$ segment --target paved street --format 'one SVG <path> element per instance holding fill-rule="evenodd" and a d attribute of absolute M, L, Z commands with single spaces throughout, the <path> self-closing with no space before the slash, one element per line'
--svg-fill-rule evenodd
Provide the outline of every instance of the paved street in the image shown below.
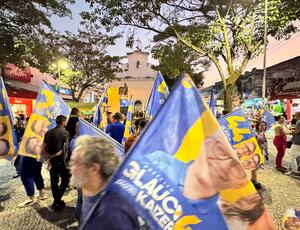
<path fill-rule="evenodd" d="M 50 206 L 52 201 L 51 196 L 49 175 L 45 168 L 43 169 L 43 173 L 45 180 L 45 184 L 49 199 L 39 202 L 31 207 L 21 209 L 17 208 L 17 204 L 21 202 L 26 198 L 24 190 L 19 178 L 13 179 L 11 178 L 15 175 L 14 166 L 13 168 L 7 160 L 0 160 L 0 230 L 35 229 L 76 229 L 77 224 L 73 218 L 74 214 L 76 198 L 76 191 L 70 190 L 64 198 L 67 208 L 58 213 L 51 211 Z M 283 214 L 289 207 L 300 207 L 300 181 L 286 175 L 281 174 L 274 169 L 275 149 L 273 146 L 271 137 L 273 133 L 270 131 L 269 147 L 271 155 L 270 159 L 264 170 L 259 171 L 259 181 L 263 184 L 264 188 L 261 194 L 269 208 L 273 218 L 276 223 L 279 224 Z M 288 152 L 285 158 L 286 167 L 288 167 Z"/>

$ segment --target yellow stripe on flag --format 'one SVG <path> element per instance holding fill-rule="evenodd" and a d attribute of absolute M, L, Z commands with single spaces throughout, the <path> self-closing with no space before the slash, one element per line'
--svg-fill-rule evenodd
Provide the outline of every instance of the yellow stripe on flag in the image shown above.
<path fill-rule="evenodd" d="M 113 113 L 121 111 L 120 110 L 120 104 L 119 89 L 116 87 L 110 87 L 108 90 L 108 104 L 110 108 L 109 111 Z"/>

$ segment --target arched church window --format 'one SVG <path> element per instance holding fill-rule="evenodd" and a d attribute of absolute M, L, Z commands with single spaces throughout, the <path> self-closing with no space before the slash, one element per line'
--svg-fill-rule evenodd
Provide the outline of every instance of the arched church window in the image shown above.
<path fill-rule="evenodd" d="M 137 61 L 136 66 L 136 68 L 140 68 L 140 61 Z"/>
<path fill-rule="evenodd" d="M 143 111 L 143 102 L 140 100 L 136 100 L 134 103 L 134 112 L 139 112 Z"/>

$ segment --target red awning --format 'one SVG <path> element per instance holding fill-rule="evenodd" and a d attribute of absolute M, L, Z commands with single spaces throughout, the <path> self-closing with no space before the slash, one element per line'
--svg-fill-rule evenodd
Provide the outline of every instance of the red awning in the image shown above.
<path fill-rule="evenodd" d="M 15 88 L 11 86 L 7 85 L 5 85 L 8 96 L 11 97 L 25 98 L 30 99 L 36 99 L 38 92 L 31 91 L 23 89 Z"/>

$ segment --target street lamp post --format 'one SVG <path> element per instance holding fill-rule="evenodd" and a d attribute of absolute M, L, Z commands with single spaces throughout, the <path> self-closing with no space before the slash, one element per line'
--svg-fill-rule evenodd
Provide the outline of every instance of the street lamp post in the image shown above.
<path fill-rule="evenodd" d="M 58 63 L 57 67 L 58 71 L 58 89 L 59 93 L 58 91 L 59 95 L 61 94 L 60 81 L 60 68 Z"/>
<path fill-rule="evenodd" d="M 264 45 L 263 43 L 264 49 L 263 47 L 264 51 L 263 67 L 263 71 L 262 88 L 262 93 L 263 103 L 264 103 L 266 96 L 266 61 L 267 43 L 267 22 L 268 0 L 265 0 L 264 18 Z"/>
<path fill-rule="evenodd" d="M 63 70 L 67 68 L 68 68 L 69 64 L 64 60 L 59 60 L 58 62 L 53 64 L 53 67 L 56 68 L 57 68 L 58 74 L 58 82 L 57 82 L 58 84 L 59 96 L 61 93 L 60 79 L 61 75 L 61 70 Z"/>

